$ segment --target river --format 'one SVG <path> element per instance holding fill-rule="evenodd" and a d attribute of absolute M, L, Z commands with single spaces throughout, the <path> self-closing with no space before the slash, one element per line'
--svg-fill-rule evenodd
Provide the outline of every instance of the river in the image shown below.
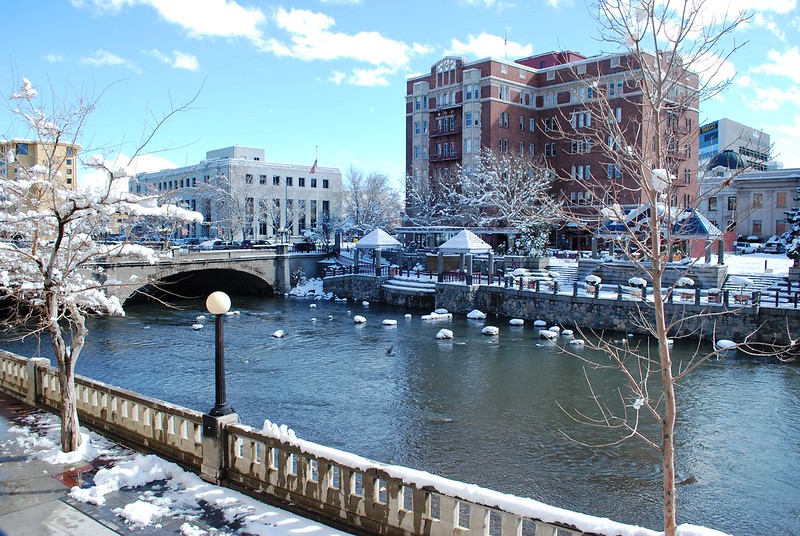
<path fill-rule="evenodd" d="M 279 298 L 234 298 L 233 308 L 240 314 L 224 318 L 228 399 L 244 423 L 259 428 L 265 419 L 294 428 L 299 437 L 389 463 L 405 465 L 590 514 L 658 529 L 661 525 L 661 473 L 659 452 L 636 440 L 605 448 L 586 447 L 573 439 L 594 445 L 611 441 L 616 437 L 605 428 L 589 428 L 570 419 L 564 410 L 594 411 L 586 376 L 605 401 L 613 406 L 622 379 L 615 371 L 593 370 L 585 361 L 563 352 L 564 338 L 556 344 L 542 342 L 531 322 L 521 327 L 509 326 L 507 318 L 491 317 L 485 321 L 468 320 L 461 314 L 448 321 L 422 321 L 423 311 L 362 304 Z M 678 489 L 679 523 L 696 523 L 735 534 L 800 535 L 800 367 L 737 358 L 705 363 L 678 385 L 677 468 L 683 484 Z M 180 310 L 151 305 L 127 306 L 127 317 L 91 319 L 88 343 L 77 364 L 77 373 L 203 412 L 214 405 L 214 331 L 211 317 L 198 332 L 190 327 L 204 311 L 201 303 L 190 303 Z M 37 343 L 5 341 L 2 346 L 27 356 L 37 353 Z M 444 326 L 456 333 L 452 341 L 438 341 L 434 335 Z M 500 327 L 499 337 L 481 336 L 480 329 L 488 324 Z M 687 356 L 693 346 L 676 343 L 675 356 Z M 367 324 L 353 324 L 355 313 L 367 317 Z M 395 327 L 380 325 L 384 318 L 397 319 Z M 41 355 L 50 356 L 49 342 L 43 341 Z M 284 338 L 269 337 L 278 328 L 287 332 Z"/>

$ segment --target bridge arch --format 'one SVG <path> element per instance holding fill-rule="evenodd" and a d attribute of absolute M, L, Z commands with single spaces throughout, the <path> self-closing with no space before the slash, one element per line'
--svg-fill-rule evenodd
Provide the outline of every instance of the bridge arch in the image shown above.
<path fill-rule="evenodd" d="M 131 292 L 124 299 L 124 304 L 142 303 L 156 300 L 169 302 L 186 299 L 197 299 L 204 298 L 213 291 L 221 290 L 231 295 L 249 295 L 270 296 L 274 295 L 274 287 L 260 274 L 256 274 L 249 271 L 236 268 L 198 268 L 190 270 L 155 275 L 149 282 Z"/>

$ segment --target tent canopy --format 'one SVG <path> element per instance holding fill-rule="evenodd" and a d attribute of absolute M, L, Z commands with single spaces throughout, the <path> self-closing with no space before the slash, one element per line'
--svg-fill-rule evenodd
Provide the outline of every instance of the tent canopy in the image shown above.
<path fill-rule="evenodd" d="M 471 231 L 464 229 L 440 246 L 438 249 L 444 253 L 461 254 L 487 253 L 491 250 L 491 246 Z"/>
<path fill-rule="evenodd" d="M 692 208 L 687 208 L 684 212 L 677 217 L 672 231 L 675 237 L 680 239 L 699 238 L 717 239 L 723 235 L 722 231 L 713 224 L 703 215 Z"/>
<path fill-rule="evenodd" d="M 396 249 L 401 247 L 401 243 L 380 228 L 376 228 L 358 241 L 356 245 L 356 249 Z"/>

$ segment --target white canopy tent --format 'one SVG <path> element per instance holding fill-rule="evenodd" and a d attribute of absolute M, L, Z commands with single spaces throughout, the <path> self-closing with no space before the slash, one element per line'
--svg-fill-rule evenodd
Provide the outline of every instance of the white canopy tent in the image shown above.
<path fill-rule="evenodd" d="M 401 248 L 401 243 L 380 228 L 376 228 L 358 241 L 356 245 L 356 249 L 384 249 L 384 250 Z"/>
<path fill-rule="evenodd" d="M 464 229 L 441 245 L 438 250 L 446 254 L 466 254 L 487 253 L 492 250 L 491 246 L 474 233 L 466 229 Z"/>

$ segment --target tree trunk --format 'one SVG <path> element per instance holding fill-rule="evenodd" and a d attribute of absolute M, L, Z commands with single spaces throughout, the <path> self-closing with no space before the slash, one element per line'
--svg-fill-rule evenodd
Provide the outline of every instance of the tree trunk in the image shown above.
<path fill-rule="evenodd" d="M 662 276 L 660 267 L 655 265 L 661 263 L 654 262 L 653 278 L 654 294 L 654 313 L 658 343 L 665 411 L 662 423 L 662 439 L 661 443 L 663 472 L 663 507 L 664 529 L 665 536 L 674 536 L 676 531 L 676 495 L 674 445 L 674 434 L 676 415 L 676 405 L 671 357 L 671 351 L 668 341 L 664 304 L 661 293 L 662 289 Z"/>
<path fill-rule="evenodd" d="M 80 445 L 81 441 L 76 401 L 73 366 L 59 367 L 59 383 L 61 391 L 61 445 L 63 452 L 74 452 Z"/>

